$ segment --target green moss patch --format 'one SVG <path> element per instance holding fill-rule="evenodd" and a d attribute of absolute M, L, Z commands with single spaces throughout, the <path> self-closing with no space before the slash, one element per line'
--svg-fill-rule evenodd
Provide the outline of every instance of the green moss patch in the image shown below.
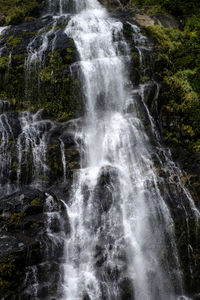
<path fill-rule="evenodd" d="M 161 100 L 167 116 L 172 119 L 178 119 L 179 126 L 173 125 L 168 130 L 166 139 L 173 144 L 178 142 L 188 149 L 191 150 L 199 151 L 200 127 L 200 62 L 200 47 L 199 40 L 197 36 L 198 26 L 193 27 L 194 31 L 188 32 L 188 25 L 184 31 L 178 29 L 164 28 L 161 26 L 151 26 L 146 29 L 146 34 L 153 38 L 156 43 L 156 64 L 157 78 L 162 84 Z M 177 139 L 177 132 L 179 136 L 179 142 Z"/>
<path fill-rule="evenodd" d="M 41 198 L 37 197 L 38 198 L 33 199 L 30 204 L 32 205 L 30 206 L 43 206 L 44 202 Z"/>
<path fill-rule="evenodd" d="M 1 24 L 2 25 L 19 24 L 19 23 L 24 21 L 28 18 L 34 17 L 34 16 L 42 1 L 38 0 L 9 0 L 3 1 L 5 0 L 0 0 Z"/>

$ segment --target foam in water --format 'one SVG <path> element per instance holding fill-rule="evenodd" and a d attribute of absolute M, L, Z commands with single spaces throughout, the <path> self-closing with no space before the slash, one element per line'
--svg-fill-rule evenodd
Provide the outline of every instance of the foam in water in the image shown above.
<path fill-rule="evenodd" d="M 20 117 L 20 120 L 22 131 L 19 136 L 17 141 L 18 155 L 18 161 L 19 165 L 18 172 L 18 183 L 20 184 L 21 180 L 21 176 L 22 172 L 21 171 L 22 165 L 26 165 L 30 167 L 30 162 L 31 160 L 32 174 L 32 180 L 37 181 L 41 176 L 45 176 L 48 169 L 46 160 L 47 144 L 47 135 L 49 130 L 53 127 L 53 123 L 48 120 L 40 120 L 40 112 L 34 115 L 28 112 L 23 112 Z"/>
<path fill-rule="evenodd" d="M 2 26 L 4 27 L 0 27 L 0 35 L 4 33 L 9 27 L 10 26 Z"/>
<path fill-rule="evenodd" d="M 151 155 L 151 147 L 138 113 L 136 99 L 131 92 L 129 78 L 127 74 L 125 64 L 128 54 L 128 48 L 123 39 L 122 30 L 122 23 L 109 18 L 107 12 L 95 1 L 75 1 L 77 12 L 70 20 L 65 30 L 66 34 L 74 40 L 80 57 L 80 65 L 83 77 L 83 85 L 87 110 L 83 126 L 79 130 L 79 136 L 84 144 L 80 150 L 82 158 L 82 168 L 74 179 L 73 190 L 68 208 L 71 228 L 71 236 L 66 242 L 66 261 L 65 268 L 64 299 L 82 299 L 87 296 L 91 299 L 121 299 L 121 284 L 126 277 L 133 287 L 130 291 L 131 297 L 137 300 L 170 300 L 177 299 L 182 292 L 181 276 L 173 230 L 173 222 L 168 208 L 160 192 L 158 181 Z M 151 51 L 143 45 L 148 41 L 141 35 L 138 28 L 134 25 L 135 40 L 142 45 L 138 47 L 141 65 L 143 60 L 143 51 Z M 101 269 L 97 269 L 96 257 L 102 256 Z M 131 101 L 135 109 L 131 114 L 127 112 L 127 108 Z M 121 44 L 126 55 L 122 56 L 119 51 Z M 166 260 L 166 251 L 171 253 L 171 258 Z"/>
<path fill-rule="evenodd" d="M 8 178 L 9 180 L 9 173 L 11 169 L 11 164 L 12 158 L 9 144 L 10 140 L 13 140 L 13 132 L 8 119 L 6 115 L 5 114 L 1 114 L 3 115 L 0 115 L 0 138 L 1 136 L 0 145 L 0 162 L 1 160 L 0 167 L 0 172 L 1 184 L 2 186 L 6 184 L 7 183 L 6 188 L 4 187 L 7 193 L 10 189 L 9 182 Z M 8 179 L 8 183 L 4 181 L 7 181 Z M 3 183 L 2 181 L 3 178 Z"/>
<path fill-rule="evenodd" d="M 75 13 L 71 15 L 65 33 L 74 40 L 80 57 L 79 65 L 81 69 L 83 90 L 86 101 L 86 113 L 83 121 L 76 125 L 75 137 L 81 154 L 81 169 L 75 173 L 70 201 L 67 204 L 62 200 L 68 214 L 71 231 L 65 236 L 63 220 L 59 210 L 54 208 L 52 195 L 46 194 L 45 214 L 47 218 L 46 231 L 49 238 L 54 247 L 48 248 L 46 255 L 52 257 L 49 252 L 54 251 L 55 246 L 62 247 L 63 238 L 65 242 L 63 296 L 58 297 L 69 300 L 102 300 L 120 300 L 124 297 L 137 300 L 166 300 L 189 299 L 184 296 L 180 296 L 183 292 L 177 252 L 174 237 L 174 227 L 170 212 L 163 198 L 159 187 L 160 180 L 156 172 L 152 157 L 153 150 L 141 119 L 138 101 L 139 96 L 150 122 L 152 132 L 156 139 L 158 150 L 158 159 L 161 165 L 166 165 L 169 171 L 169 179 L 173 178 L 175 174 L 182 175 L 171 159 L 169 154 L 161 147 L 153 120 L 144 101 L 146 88 L 152 83 L 147 83 L 135 89 L 131 85 L 127 68 L 129 60 L 129 48 L 122 35 L 123 27 L 122 23 L 111 18 L 106 11 L 96 0 L 53 1 L 49 0 L 49 11 L 55 13 L 50 29 L 33 39 L 27 48 L 28 58 L 25 63 L 27 75 L 32 65 L 43 64 L 48 47 L 54 47 L 54 41 L 49 45 L 49 36 L 54 35 L 57 21 L 61 18 L 69 19 L 66 8 Z M 18 115 L 21 129 L 16 139 L 17 164 L 18 168 L 17 176 L 18 186 L 23 183 L 22 168 L 28 167 L 27 174 L 31 175 L 30 183 L 37 186 L 39 178 L 49 172 L 46 157 L 49 131 L 55 126 L 54 122 L 42 119 L 39 114 L 25 112 Z M 0 119 L 1 148 L 0 155 L 1 160 L 0 169 L 1 178 L 9 178 L 12 156 L 10 149 L 10 141 L 15 139 L 12 128 L 6 114 L 1 114 Z M 138 27 L 129 23 L 133 30 L 133 38 L 140 57 L 140 68 L 143 75 L 149 73 L 148 64 L 151 59 L 146 62 L 146 53 L 151 53 L 152 47 L 147 38 L 142 35 Z M 30 294 L 38 297 L 39 282 L 36 266 L 34 266 L 29 269 L 25 283 L 29 281 Z M 199 213 L 189 193 L 182 184 L 179 177 L 178 183 L 188 199 L 189 207 L 197 220 Z M 63 183 L 67 183 L 65 148 L 63 140 L 59 138 L 61 157 L 63 168 Z M 52 223 L 56 220 L 59 224 L 62 233 L 56 234 L 52 230 Z M 5 189 L 10 193 L 11 189 L 9 182 Z M 127 290 L 128 296 L 124 296 L 124 284 Z M 38 47 L 36 42 L 37 38 L 41 40 Z M 131 104 L 133 108 L 132 113 L 128 109 Z M 188 246 L 189 256 L 193 250 Z M 7 28 L 0 28 L 0 33 Z"/>

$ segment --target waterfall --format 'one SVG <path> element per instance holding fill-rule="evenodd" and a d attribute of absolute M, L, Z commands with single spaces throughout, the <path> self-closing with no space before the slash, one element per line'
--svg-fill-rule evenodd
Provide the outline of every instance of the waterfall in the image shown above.
<path fill-rule="evenodd" d="M 65 249 L 64 294 L 63 299 L 84 299 L 97 300 L 101 299 L 170 300 L 178 299 L 183 294 L 180 268 L 174 236 L 174 229 L 172 217 L 160 190 L 160 180 L 153 161 L 153 150 L 140 116 L 141 111 L 138 96 L 140 92 L 131 85 L 127 69 L 130 53 L 122 34 L 123 28 L 122 23 L 111 18 L 106 11 L 96 0 L 90 1 L 76 1 L 75 5 L 77 13 L 72 16 L 66 28 L 65 33 L 74 40 L 80 59 L 79 63 L 82 73 L 83 92 L 86 100 L 86 113 L 82 125 L 78 130 L 77 134 L 82 141 L 80 149 L 82 167 L 75 175 L 70 201 L 67 208 L 71 227 L 71 235 L 66 241 Z M 146 44 L 147 40 L 142 35 L 138 27 L 134 25 L 135 43 Z M 142 65 L 144 52 L 151 50 L 144 45 L 138 49 Z M 133 108 L 130 114 L 129 110 L 131 104 Z M 154 123 L 150 117 L 151 126 Z M 144 68 L 143 75 L 147 74 Z"/>
<path fill-rule="evenodd" d="M 27 166 L 31 167 L 32 179 L 33 181 L 41 179 L 41 176 L 46 176 L 48 169 L 46 158 L 47 148 L 47 133 L 53 127 L 53 123 L 48 120 L 40 120 L 40 112 L 33 114 L 26 112 L 20 116 L 20 120 L 22 131 L 19 136 L 17 141 L 18 155 L 18 163 L 19 165 L 17 173 L 18 181 L 19 185 L 21 181 L 21 177 L 22 171 L 21 173 L 22 166 Z M 29 165 L 29 161 L 31 161 L 31 166 Z"/>
<path fill-rule="evenodd" d="M 96 0 L 47 0 L 47 5 L 38 23 L 34 25 L 35 32 L 27 41 L 24 58 L 25 88 L 25 111 L 14 112 L 14 104 L 0 99 L 0 185 L 4 199 L 10 205 L 15 202 L 22 208 L 22 218 L 28 218 L 21 223 L 25 237 L 23 241 L 27 242 L 27 234 L 31 233 L 30 241 L 39 233 L 39 237 L 36 244 L 37 254 L 33 259 L 27 254 L 26 276 L 16 295 L 17 299 L 109 300 L 190 300 L 184 293 L 182 274 L 174 232 L 176 213 L 183 212 L 187 225 L 187 247 L 190 275 L 193 275 L 192 263 L 195 258 L 195 252 L 190 244 L 189 217 L 197 224 L 200 214 L 189 192 L 181 181 L 183 174 L 173 161 L 170 151 L 162 147 L 159 134 L 146 102 L 147 95 L 155 88 L 154 98 L 159 97 L 159 84 L 155 82 L 152 72 L 153 56 L 153 44 L 141 32 L 139 27 L 128 22 L 123 22 L 111 17 L 105 8 Z M 29 112 L 31 97 L 37 102 L 41 87 L 41 71 L 46 68 L 47 74 L 53 83 L 54 71 L 48 60 L 52 60 L 54 51 L 59 53 L 59 47 L 55 47 L 62 41 L 64 45 L 60 58 L 69 56 L 64 62 L 62 71 L 65 77 L 75 71 L 81 84 L 85 108 L 84 116 L 68 121 L 49 120 L 46 110 Z M 134 49 L 138 55 L 138 74 L 142 77 L 134 82 L 131 76 L 132 55 L 130 46 L 124 34 L 124 26 L 129 26 Z M 10 49 L 6 73 L 8 78 L 15 56 Z M 71 59 L 72 47 L 76 47 L 78 58 Z M 0 27 L 0 34 L 7 32 L 9 27 Z M 51 110 L 51 104 L 57 100 L 49 98 L 48 102 Z M 9 217 L 9 211 L 4 211 L 3 218 Z M 4 52 L 5 44 L 0 49 L 0 57 Z"/>

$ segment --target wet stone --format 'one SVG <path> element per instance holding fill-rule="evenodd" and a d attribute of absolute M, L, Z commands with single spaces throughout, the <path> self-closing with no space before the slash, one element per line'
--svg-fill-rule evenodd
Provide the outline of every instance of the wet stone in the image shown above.
<path fill-rule="evenodd" d="M 0 233 L 0 258 L 3 257 L 10 255 L 10 254 L 18 252 L 24 250 L 25 246 L 23 243 L 13 236 L 4 233 Z"/>
<path fill-rule="evenodd" d="M 124 278 L 120 283 L 121 296 L 121 300 L 134 300 L 134 294 L 133 285 L 132 281 L 128 278 Z"/>
<path fill-rule="evenodd" d="M 4 101 L 0 99 L 0 113 L 3 113 L 11 109 L 12 109 L 12 105 L 11 102 L 7 101 Z"/>

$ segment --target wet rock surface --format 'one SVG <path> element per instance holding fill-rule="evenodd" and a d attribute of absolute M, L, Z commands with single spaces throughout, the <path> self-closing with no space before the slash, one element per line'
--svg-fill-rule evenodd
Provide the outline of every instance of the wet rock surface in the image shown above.
<path fill-rule="evenodd" d="M 0 101 L 1 139 L 1 161 L 10 164 L 2 164 L 0 183 L 3 191 L 0 197 L 0 295 L 8 300 L 18 296 L 28 300 L 37 297 L 41 299 L 61 299 L 61 290 L 63 270 L 62 265 L 64 246 L 64 238 L 69 235 L 71 230 L 66 207 L 62 201 L 70 202 L 73 177 L 80 168 L 80 148 L 83 142 L 76 135 L 76 129 L 81 127 L 81 119 L 71 123 L 70 119 L 82 117 L 84 109 L 83 99 L 80 95 L 81 89 L 76 79 L 80 73 L 79 58 L 73 40 L 64 33 L 68 20 L 61 17 L 56 24 L 51 14 L 20 25 L 10 27 L 0 40 L 1 62 L 0 69 L 2 96 Z M 151 127 L 143 101 L 147 104 L 160 127 L 160 131 L 173 122 L 178 124 L 179 120 L 172 120 L 162 109 L 162 104 L 158 100 L 158 87 L 153 76 L 153 68 L 152 43 L 143 36 L 134 25 L 148 26 L 155 24 L 176 28 L 178 24 L 169 17 L 151 18 L 137 11 L 133 17 L 128 10 L 122 9 L 124 1 L 101 1 L 112 8 L 119 8 L 111 12 L 112 16 L 121 20 L 124 25 L 124 35 L 131 49 L 129 65 L 132 82 L 139 87 L 140 91 L 136 96 L 143 115 L 141 115 L 148 132 L 152 137 Z M 199 263 L 198 232 L 199 228 L 195 222 L 191 208 L 187 208 L 188 200 L 174 175 L 170 177 L 171 170 L 162 170 L 159 165 L 157 171 L 160 177 L 160 189 L 175 221 L 175 231 L 188 293 L 198 290 L 200 276 L 198 267 Z M 134 300 L 134 291 L 130 278 L 126 277 L 127 263 L 123 250 L 124 244 L 122 240 L 115 258 L 119 267 L 109 266 L 109 255 L 113 253 L 113 237 L 107 234 L 107 227 L 100 229 L 99 239 L 94 252 L 95 267 L 102 281 L 106 280 L 112 285 L 113 280 L 119 283 L 120 300 Z M 119 204 L 113 196 L 113 186 L 118 180 L 116 170 L 108 166 L 102 169 L 95 191 L 93 231 L 97 231 L 102 218 L 110 213 L 113 206 L 119 212 Z M 33 64 L 24 69 L 25 65 L 31 60 L 30 53 L 40 49 L 45 36 L 48 42 Z M 44 108 L 32 119 L 19 111 L 29 107 L 34 113 L 37 109 Z M 198 195 L 200 187 L 194 179 L 192 188 L 197 207 L 200 207 Z M 199 170 L 192 156 L 186 159 L 191 170 L 198 174 Z M 86 200 L 92 195 L 87 185 L 82 187 Z M 99 94 L 98 108 L 106 105 Z M 24 73 L 30 71 L 28 82 L 24 82 Z M 85 293 L 83 300 L 93 300 Z M 135 108 L 130 105 L 127 111 L 131 113 Z M 185 178 L 188 186 L 192 179 Z M 26 50 L 32 41 L 31 51 Z M 195 294 L 193 299 L 199 299 L 199 295 Z M 192 271 L 195 279 L 191 280 Z M 7 151 L 2 151 L 4 145 Z M 123 230 L 118 226 L 117 231 Z M 175 153 L 177 159 L 179 154 Z"/>
<path fill-rule="evenodd" d="M 56 241 L 55 246 L 53 235 L 59 235 L 62 229 L 60 222 L 57 214 L 61 215 L 64 208 L 60 202 L 55 197 L 34 188 L 24 187 L 23 190 L 0 199 L 0 248 L 1 252 L 0 259 L 0 276 L 2 284 L 0 291 L 1 296 L 5 296 L 5 299 L 10 299 L 16 295 L 16 287 L 20 292 L 20 296 L 29 299 L 33 292 L 34 284 L 40 283 L 41 286 L 40 297 L 45 297 L 58 291 L 56 287 L 52 293 L 52 286 L 58 284 L 58 279 L 60 268 L 58 263 L 63 251 L 63 242 L 61 238 Z M 8 271 L 4 271 L 4 268 L 8 268 Z M 65 227 L 65 231 L 70 230 Z M 38 277 L 43 276 L 43 278 Z"/>
<path fill-rule="evenodd" d="M 68 37 L 64 31 L 68 21 L 66 17 L 55 19 L 50 15 L 45 16 L 16 26 L 10 26 L 6 28 L 0 40 L 0 51 L 1 55 L 0 60 L 1 94 L 8 99 L 14 104 L 16 109 L 31 109 L 35 111 L 40 108 L 44 108 L 50 117 L 59 118 L 65 120 L 82 115 L 83 111 L 83 104 L 80 91 L 80 87 L 75 74 L 71 74 L 70 65 L 78 60 L 77 52 L 73 40 Z M 51 103 L 53 98 L 55 98 L 56 104 Z"/>
<path fill-rule="evenodd" d="M 7 153 L 1 152 L 1 160 L 6 159 L 4 164 L 1 163 L 1 180 L 0 180 L 2 192 L 0 199 L 0 295 L 6 299 L 11 299 L 18 296 L 16 290 L 23 299 L 31 299 L 37 285 L 37 296 L 43 299 L 47 299 L 51 296 L 59 297 L 61 283 L 62 265 L 60 261 L 63 255 L 64 243 L 64 238 L 70 231 L 70 226 L 66 209 L 61 199 L 68 199 L 70 194 L 73 173 L 79 166 L 79 155 L 75 141 L 67 123 L 61 123 L 45 120 L 45 113 L 42 111 L 35 116 L 31 126 L 23 123 L 27 116 L 17 112 L 13 111 L 1 113 L 1 136 L 7 149 Z M 44 141 L 46 152 L 44 157 L 43 148 L 38 148 L 37 144 L 42 137 L 46 134 Z M 41 151 L 43 161 L 36 161 L 34 157 L 34 151 Z M 24 158 L 20 156 L 20 146 L 24 149 Z M 27 141 L 30 141 L 33 148 L 29 148 Z M 35 125 L 38 131 L 34 131 Z M 61 140 L 63 147 L 61 151 Z M 36 139 L 34 144 L 34 134 Z"/>

